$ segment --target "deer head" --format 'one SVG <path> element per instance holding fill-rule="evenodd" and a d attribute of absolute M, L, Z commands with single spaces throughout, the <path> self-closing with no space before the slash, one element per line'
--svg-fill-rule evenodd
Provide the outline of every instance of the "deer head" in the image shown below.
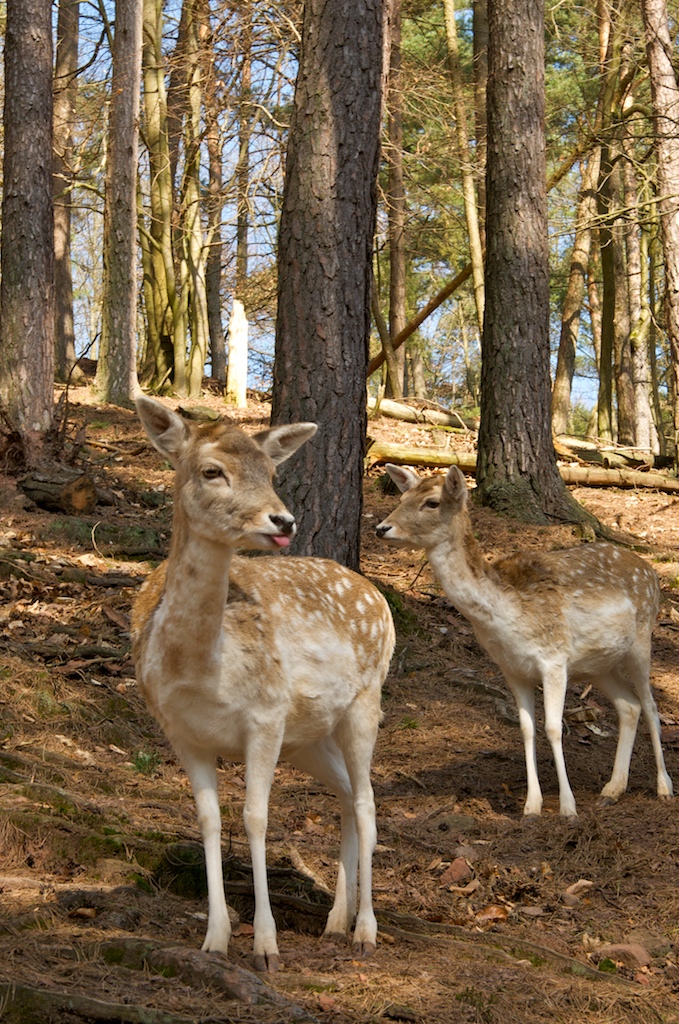
<path fill-rule="evenodd" d="M 441 543 L 448 543 L 457 535 L 464 536 L 468 524 L 467 507 L 468 490 L 463 475 L 457 467 L 452 466 L 445 476 L 439 475 L 421 478 L 411 470 L 388 463 L 384 468 L 402 493 L 400 505 L 381 523 L 376 527 L 376 536 L 395 546 L 430 549 Z"/>
<path fill-rule="evenodd" d="M 250 437 L 233 424 L 222 422 L 198 425 L 187 421 L 154 399 L 141 396 L 136 399 L 137 412 L 149 438 L 157 450 L 172 463 L 176 471 L 174 537 L 184 522 L 205 539 L 232 547 L 271 550 L 287 547 L 295 531 L 295 520 L 273 490 L 274 469 L 291 455 L 318 430 L 313 422 L 276 427 Z"/>

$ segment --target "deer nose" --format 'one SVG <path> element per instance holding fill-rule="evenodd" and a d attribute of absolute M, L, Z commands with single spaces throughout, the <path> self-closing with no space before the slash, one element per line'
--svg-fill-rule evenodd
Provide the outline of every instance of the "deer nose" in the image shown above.
<path fill-rule="evenodd" d="M 391 528 L 391 525 L 382 523 L 377 526 L 375 530 L 376 536 L 379 538 L 384 538 Z"/>
<path fill-rule="evenodd" d="M 289 513 L 269 514 L 270 520 L 282 536 L 292 536 L 296 528 L 295 519 L 293 515 Z"/>

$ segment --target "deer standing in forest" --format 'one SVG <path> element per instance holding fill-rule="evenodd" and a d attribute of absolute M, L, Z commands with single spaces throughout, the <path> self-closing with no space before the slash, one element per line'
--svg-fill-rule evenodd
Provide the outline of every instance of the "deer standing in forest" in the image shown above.
<path fill-rule="evenodd" d="M 542 683 L 546 733 L 551 746 L 559 784 L 561 816 L 576 816 L 576 805 L 567 775 L 562 746 L 563 711 L 568 680 L 591 680 L 612 702 L 619 718 L 619 736 L 611 780 L 603 787 L 598 803 L 602 806 L 616 802 L 626 789 L 639 716 L 643 708 L 656 761 L 658 797 L 671 798 L 673 787 L 664 763 L 657 710 L 650 686 L 651 635 L 659 605 L 659 585 L 656 573 L 637 555 L 604 543 L 544 553 L 520 552 L 488 564 L 474 537 L 467 507 L 468 490 L 462 473 L 454 465 L 447 474 L 423 478 L 403 467 L 388 464 L 385 468 L 402 493 L 400 505 L 376 529 L 377 536 L 392 544 L 425 550 L 433 570 L 454 607 L 470 621 L 480 645 L 499 666 L 516 701 L 525 750 L 527 787 L 524 816 L 540 815 L 542 806 L 535 747 L 535 687 Z"/>
<path fill-rule="evenodd" d="M 332 561 L 316 558 L 251 558 L 235 555 L 236 547 L 274 551 L 286 548 L 295 532 L 295 521 L 272 489 L 274 469 L 317 431 L 312 423 L 276 427 L 251 437 L 231 424 L 192 425 L 154 399 L 139 397 L 136 404 L 139 417 L 153 445 L 176 469 L 172 539 L 167 560 L 150 575 L 135 602 L 132 621 L 133 653 L 140 688 L 187 772 L 195 800 L 205 849 L 209 915 L 203 950 L 227 951 L 231 931 L 223 885 L 220 816 L 216 769 L 216 757 L 244 761 L 246 770 L 245 827 L 251 852 L 255 896 L 254 957 L 256 970 L 276 971 L 280 962 L 267 884 L 265 841 L 270 790 L 279 757 L 321 781 L 339 797 L 342 830 L 335 898 L 326 923 L 325 934 L 347 936 L 354 918 L 360 874 L 360 898 L 353 939 L 356 951 L 365 956 L 375 949 L 377 926 L 372 904 L 372 856 L 376 840 L 375 807 L 369 771 L 380 718 L 380 693 L 394 646 L 394 628 L 387 601 L 369 581 Z"/>

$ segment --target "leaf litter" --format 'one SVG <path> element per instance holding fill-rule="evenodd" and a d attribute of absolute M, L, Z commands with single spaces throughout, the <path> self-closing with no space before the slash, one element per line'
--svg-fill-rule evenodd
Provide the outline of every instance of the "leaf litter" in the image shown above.
<path fill-rule="evenodd" d="M 115 501 L 96 508 L 97 529 L 79 530 L 56 515 L 29 508 L 12 477 L 0 481 L 0 840 L 3 856 L 0 880 L 0 997 L 7 1021 L 32 1019 L 17 991 L 40 1020 L 118 1019 L 280 1021 L 317 1019 L 345 1024 L 386 1020 L 461 1022 L 582 1023 L 679 1024 L 679 845 L 675 806 L 655 800 L 652 751 L 643 727 L 637 739 L 627 796 L 614 807 L 596 810 L 596 798 L 612 766 L 616 735 L 615 713 L 596 690 L 572 689 L 566 703 L 564 748 L 581 817 L 573 822 L 559 819 L 557 784 L 546 739 L 539 735 L 538 758 L 546 805 L 540 820 L 521 821 L 525 784 L 522 745 L 513 703 L 494 665 L 482 654 L 467 624 L 444 598 L 420 553 L 384 549 L 372 531 L 398 500 L 383 493 L 379 466 L 365 480 L 363 571 L 387 592 L 397 626 L 397 648 L 384 693 L 384 716 L 373 771 L 378 817 L 374 899 L 380 927 L 378 953 L 367 961 L 320 936 L 335 875 L 339 836 L 339 808 L 322 786 L 281 763 L 272 790 L 268 844 L 271 889 L 284 969 L 262 985 L 281 999 L 227 999 L 214 975 L 150 968 L 173 958 L 199 965 L 207 906 L 200 837 L 188 781 L 137 691 L 129 651 L 129 609 L 138 587 L 166 548 L 170 530 L 172 474 L 144 442 L 133 414 L 90 404 L 84 388 L 73 391 L 71 417 L 98 487 Z M 677 504 L 658 494 L 577 488 L 575 496 L 610 526 L 623 519 L 661 576 L 664 602 L 654 638 L 653 679 L 663 727 L 668 771 L 679 786 L 679 713 Z M 253 903 L 248 851 L 242 821 L 244 767 L 219 764 L 227 890 L 236 925 L 227 965 L 250 973 Z M 529 527 L 475 508 L 474 527 L 491 557 L 523 547 L 557 548 L 582 542 L 571 527 Z M 378 419 L 370 422 L 371 435 L 399 443 L 438 443 L 432 428 Z M 247 431 L 267 425 L 269 406 L 254 400 L 239 417 Z M 200 401 L 221 409 L 220 399 L 209 395 Z"/>

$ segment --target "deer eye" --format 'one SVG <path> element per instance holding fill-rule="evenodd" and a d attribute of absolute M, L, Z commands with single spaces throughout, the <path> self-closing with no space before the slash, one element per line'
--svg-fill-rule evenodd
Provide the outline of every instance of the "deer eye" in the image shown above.
<path fill-rule="evenodd" d="M 223 476 L 222 470 L 217 466 L 207 466 L 203 471 L 203 476 L 205 479 L 212 480 L 217 478 Z"/>
<path fill-rule="evenodd" d="M 423 507 L 429 509 L 436 509 L 439 507 L 440 503 L 437 499 L 430 499 L 425 502 Z"/>

